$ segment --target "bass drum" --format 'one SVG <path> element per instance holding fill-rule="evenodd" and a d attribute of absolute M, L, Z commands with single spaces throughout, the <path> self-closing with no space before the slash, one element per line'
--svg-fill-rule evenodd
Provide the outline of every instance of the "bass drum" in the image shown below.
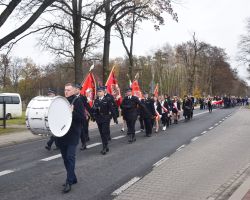
<path fill-rule="evenodd" d="M 27 107 L 26 112 L 26 126 L 33 134 L 38 135 L 43 135 L 43 136 L 52 134 L 57 137 L 61 137 L 65 135 L 69 131 L 72 121 L 72 113 L 70 104 L 66 98 L 59 96 L 53 97 L 37 96 L 30 101 Z"/>

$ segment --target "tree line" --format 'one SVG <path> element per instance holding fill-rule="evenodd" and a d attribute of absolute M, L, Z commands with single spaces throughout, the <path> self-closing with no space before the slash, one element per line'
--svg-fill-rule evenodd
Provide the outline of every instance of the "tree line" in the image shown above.
<path fill-rule="evenodd" d="M 134 77 L 138 74 L 138 78 L 141 89 L 153 93 L 154 88 L 157 83 L 159 84 L 159 93 L 164 94 L 183 96 L 187 94 L 191 94 L 197 97 L 210 95 L 217 96 L 229 95 L 244 96 L 248 95 L 248 87 L 246 82 L 239 78 L 237 70 L 232 68 L 228 61 L 228 57 L 224 49 L 197 40 L 194 35 L 192 40 L 177 45 L 173 47 L 167 43 L 160 48 L 151 52 L 151 55 L 133 56 L 134 68 L 131 75 Z M 30 59 L 11 58 L 1 54 L 0 61 L 0 92 L 19 92 L 26 103 L 35 96 L 40 95 L 46 95 L 49 87 L 53 89 L 59 94 L 63 96 L 64 83 L 74 81 L 74 62 L 71 60 L 65 61 L 59 60 L 53 63 L 43 66 L 38 66 Z M 122 91 L 129 86 L 129 70 L 128 66 L 130 61 L 128 57 L 110 59 L 110 66 L 107 71 L 109 73 L 113 65 L 116 65 L 116 75 Z M 95 75 L 97 84 L 102 85 L 102 61 L 101 54 L 96 62 L 93 72 Z M 87 74 L 90 66 L 92 65 L 92 61 L 86 60 L 82 62 L 83 70 L 83 74 Z M 85 78 L 82 75 L 80 83 Z"/>

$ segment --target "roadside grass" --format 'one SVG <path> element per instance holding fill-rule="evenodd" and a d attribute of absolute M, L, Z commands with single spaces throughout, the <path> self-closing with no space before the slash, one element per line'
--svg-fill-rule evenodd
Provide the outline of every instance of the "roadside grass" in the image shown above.
<path fill-rule="evenodd" d="M 0 127 L 0 135 L 9 134 L 10 133 L 19 132 L 24 130 L 26 129 L 14 128 L 8 128 L 4 129 L 3 127 Z"/>
<path fill-rule="evenodd" d="M 22 112 L 22 116 L 20 117 L 11 119 L 6 121 L 7 126 L 10 125 L 25 125 L 25 112 Z"/>

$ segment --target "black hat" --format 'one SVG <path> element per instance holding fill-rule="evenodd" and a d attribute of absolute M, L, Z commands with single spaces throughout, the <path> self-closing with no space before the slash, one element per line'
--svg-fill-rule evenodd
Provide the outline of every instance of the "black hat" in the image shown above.
<path fill-rule="evenodd" d="M 57 93 L 53 90 L 49 88 L 48 90 L 48 94 L 55 94 Z"/>
<path fill-rule="evenodd" d="M 75 88 L 77 88 L 81 90 L 82 88 L 81 84 L 76 83 L 75 86 Z"/>
<path fill-rule="evenodd" d="M 105 91 L 106 87 L 104 86 L 99 86 L 98 88 L 97 86 L 97 91 Z"/>
<path fill-rule="evenodd" d="M 131 91 L 132 91 L 132 88 L 128 87 L 126 90 L 126 92 Z"/>

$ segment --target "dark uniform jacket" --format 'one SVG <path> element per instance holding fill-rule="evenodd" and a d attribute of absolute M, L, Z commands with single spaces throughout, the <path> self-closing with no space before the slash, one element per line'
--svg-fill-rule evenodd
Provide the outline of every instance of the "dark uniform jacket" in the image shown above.
<path fill-rule="evenodd" d="M 160 116 L 161 114 L 162 116 L 162 109 L 161 105 L 159 101 L 157 101 L 153 103 L 156 103 L 156 110 Z"/>
<path fill-rule="evenodd" d="M 77 97 L 74 95 L 71 96 L 67 98 L 67 99 L 71 105 L 73 102 L 74 109 L 72 113 L 72 123 L 70 128 L 67 134 L 66 134 L 62 137 L 58 137 L 57 139 L 59 147 L 61 145 L 76 145 L 78 144 L 81 132 L 81 128 L 83 123 L 84 117 L 84 107 L 82 102 L 79 97 Z"/>
<path fill-rule="evenodd" d="M 164 105 L 164 109 L 165 108 L 169 111 L 166 111 L 163 109 L 164 110 L 163 113 L 169 113 L 170 112 L 170 108 L 167 100 L 164 100 L 163 107 Z"/>
<path fill-rule="evenodd" d="M 94 106 L 93 104 L 92 110 L 94 118 L 95 119 L 97 123 L 109 122 L 109 120 L 113 117 L 115 121 L 117 120 L 117 116 L 116 116 L 114 108 L 111 101 L 110 100 L 107 96 L 104 96 L 101 101 L 98 97 L 94 102 Z"/>
<path fill-rule="evenodd" d="M 137 109 L 140 104 L 141 106 L 141 103 L 138 98 L 139 97 L 133 96 L 132 95 L 130 100 L 128 96 L 124 98 L 122 102 L 120 107 L 121 107 L 124 119 L 127 120 L 136 120 L 138 115 L 138 111 Z"/>
<path fill-rule="evenodd" d="M 156 113 L 154 107 L 154 101 L 152 99 L 148 98 L 146 99 L 142 99 L 141 102 L 140 113 L 140 117 L 144 119 L 148 118 L 152 119 L 155 115 L 156 117 Z"/>
<path fill-rule="evenodd" d="M 106 97 L 110 100 L 114 110 L 115 114 L 118 119 L 119 116 L 119 110 L 114 98 L 113 95 L 112 95 L 108 93 L 106 93 L 105 96 Z"/>

